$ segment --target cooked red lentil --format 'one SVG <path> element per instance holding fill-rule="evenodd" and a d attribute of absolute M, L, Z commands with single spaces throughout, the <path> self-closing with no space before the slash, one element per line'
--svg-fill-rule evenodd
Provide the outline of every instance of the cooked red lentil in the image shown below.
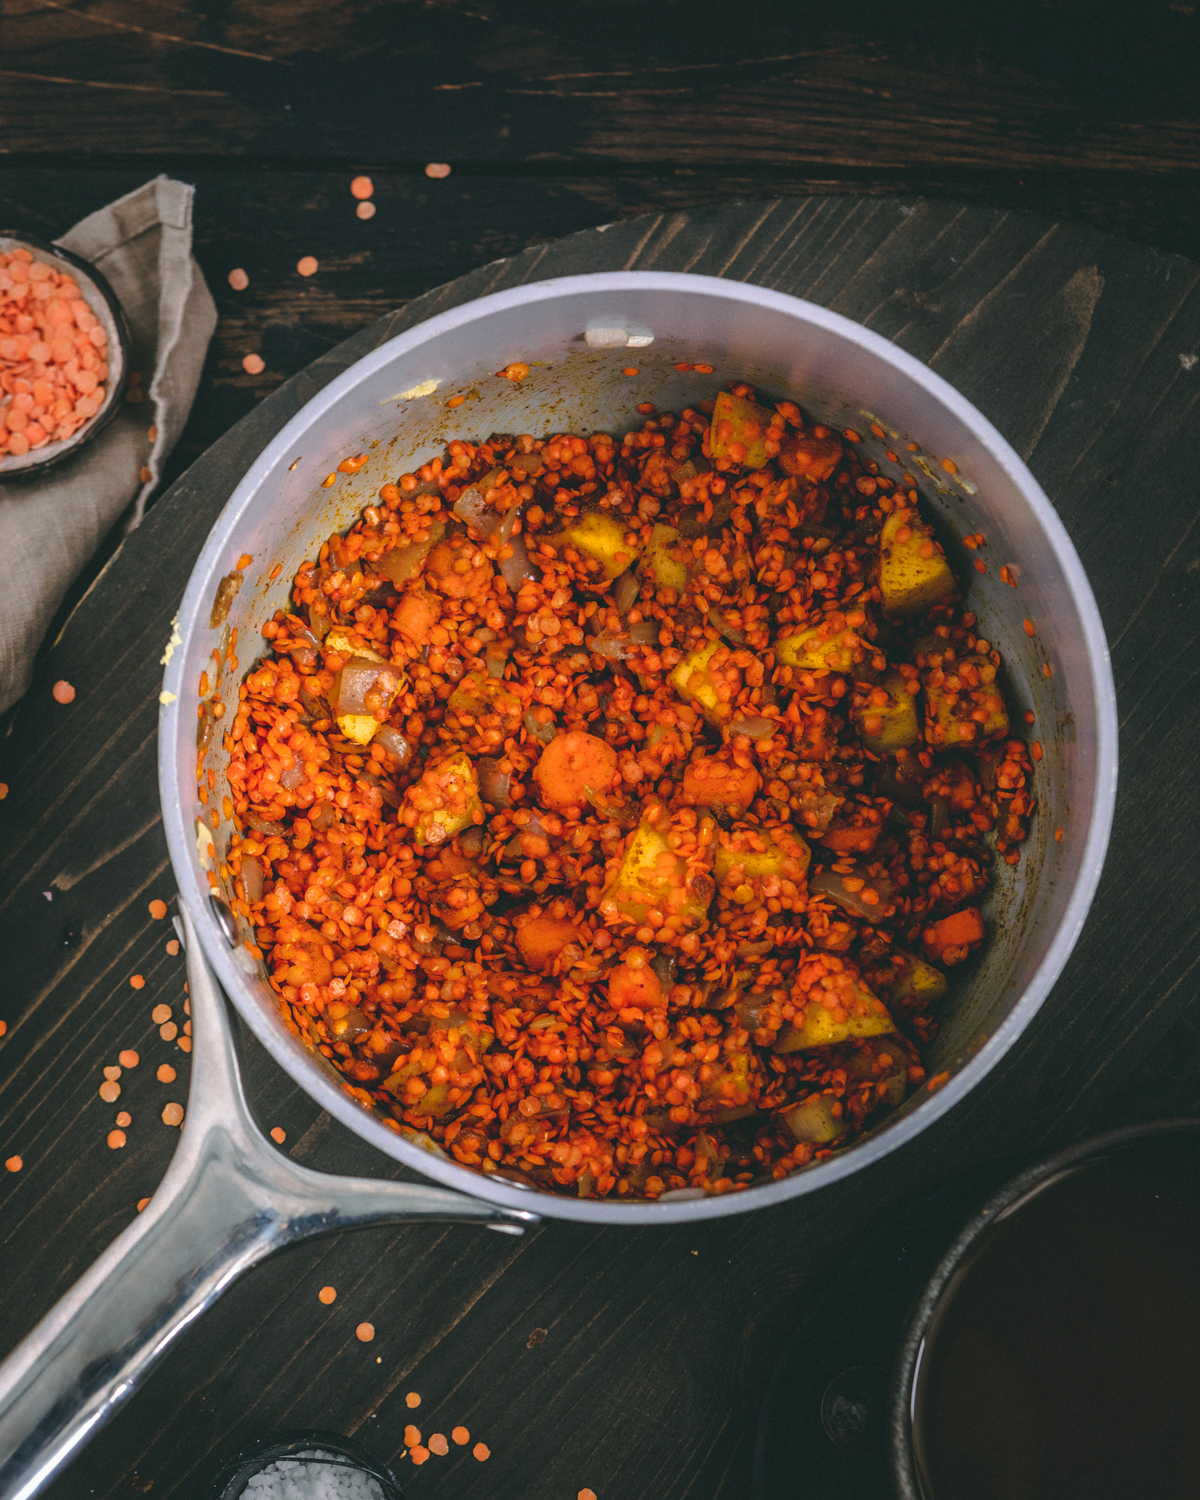
<path fill-rule="evenodd" d="M 1011 734 L 998 652 L 981 636 L 908 478 L 890 479 L 860 452 L 858 435 L 808 423 L 792 402 L 765 409 L 743 384 L 692 410 L 656 414 L 625 436 L 494 437 L 479 445 L 455 440 L 444 456 L 384 487 L 347 535 L 332 535 L 295 577 L 290 606 L 262 627 L 272 653 L 248 673 L 224 741 L 237 828 L 228 861 L 290 1029 L 342 1069 L 348 1093 L 406 1133 L 483 1172 L 581 1196 L 656 1196 L 690 1187 L 720 1193 L 790 1171 L 851 1140 L 925 1079 L 920 1059 L 949 970 L 985 940 L 979 907 L 994 856 L 1016 863 L 1032 806 L 1028 749 Z"/>

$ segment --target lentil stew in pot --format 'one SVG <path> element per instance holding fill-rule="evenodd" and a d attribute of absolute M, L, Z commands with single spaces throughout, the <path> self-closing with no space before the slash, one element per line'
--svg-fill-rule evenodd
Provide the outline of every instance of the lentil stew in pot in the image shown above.
<path fill-rule="evenodd" d="M 962 589 L 912 489 L 858 458 L 856 434 L 810 424 L 793 402 L 763 406 L 750 386 L 739 384 L 675 416 L 641 404 L 642 427 L 628 433 L 452 441 L 443 456 L 385 486 L 348 533 L 332 535 L 294 577 L 290 606 L 262 626 L 270 653 L 247 674 L 224 736 L 235 833 L 227 860 L 288 1028 L 340 1068 L 348 1092 L 399 1131 L 481 1172 L 587 1198 L 722 1193 L 789 1172 L 853 1140 L 927 1081 L 921 1060 L 950 971 L 986 942 L 980 905 L 994 860 L 1016 863 L 1032 811 L 1030 750 L 1011 726 L 1000 658 L 962 603 Z"/>

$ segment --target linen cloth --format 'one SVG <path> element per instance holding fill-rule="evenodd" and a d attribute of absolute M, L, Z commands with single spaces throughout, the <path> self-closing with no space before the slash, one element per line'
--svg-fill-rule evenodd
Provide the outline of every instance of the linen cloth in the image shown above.
<path fill-rule="evenodd" d="M 160 176 L 84 218 L 55 242 L 92 263 L 109 281 L 127 316 L 131 334 L 130 371 L 140 373 L 142 398 L 127 399 L 105 430 L 43 479 L 0 483 L 0 713 L 27 690 L 37 649 L 68 589 L 122 514 L 132 506 L 126 528 L 138 525 L 168 457 L 187 420 L 217 317 L 215 304 L 192 253 L 193 186 Z"/>

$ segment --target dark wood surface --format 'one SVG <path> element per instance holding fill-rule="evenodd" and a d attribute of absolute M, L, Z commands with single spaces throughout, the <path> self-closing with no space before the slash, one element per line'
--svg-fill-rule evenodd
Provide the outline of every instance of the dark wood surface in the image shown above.
<path fill-rule="evenodd" d="M 401 1451 L 408 1390 L 424 1397 L 416 1420 L 426 1434 L 462 1422 L 493 1448 L 486 1466 L 461 1453 L 410 1474 L 414 1494 L 552 1498 L 589 1486 L 605 1499 L 746 1495 L 755 1408 L 790 1324 L 818 1295 L 824 1274 L 886 1204 L 985 1167 L 1056 1146 L 1099 1127 L 1196 1105 L 1194 852 L 1200 551 L 1192 470 L 1200 370 L 1184 367 L 1200 342 L 1200 270 L 1182 259 L 1020 215 L 915 202 L 840 198 L 748 203 L 586 233 L 475 272 L 365 330 L 279 389 L 184 476 L 122 547 L 48 653 L 0 753 L 5 800 L 0 943 L 7 966 L 0 1141 L 26 1159 L 22 1173 L 2 1177 L 3 1342 L 21 1336 L 150 1194 L 172 1147 L 161 1104 L 181 1096 L 187 1058 L 157 1037 L 151 1006 L 182 1004 L 182 961 L 165 955 L 166 925 L 147 916 L 147 901 L 172 894 L 154 787 L 157 662 L 194 555 L 241 468 L 297 406 L 350 360 L 418 318 L 491 289 L 591 267 L 691 267 L 801 292 L 866 322 L 928 360 L 976 401 L 1026 453 L 1080 547 L 1110 635 L 1122 712 L 1123 782 L 1112 851 L 1091 919 L 1065 974 L 1021 1044 L 965 1105 L 912 1146 L 850 1182 L 775 1211 L 665 1231 L 549 1225 L 516 1242 L 464 1228 L 381 1229 L 310 1244 L 256 1270 L 180 1341 L 148 1385 L 50 1492 L 59 1500 L 121 1494 L 150 1481 L 155 1495 L 199 1497 L 217 1458 L 260 1431 L 305 1424 L 351 1431 L 388 1459 Z M 296 1158 L 334 1170 L 396 1170 L 314 1109 L 260 1052 L 251 1051 L 250 1089 L 266 1125 L 283 1125 Z M 1082 284 L 1091 289 L 1063 358 L 1038 335 Z M 99 1102 L 100 1069 L 128 1045 L 143 1054 L 116 1106 Z M 123 1151 L 103 1143 L 119 1106 L 135 1116 Z M 69 710 L 48 695 L 60 675 L 80 689 Z M 175 1086 L 154 1081 L 161 1060 L 180 1070 Z M 352 1335 L 363 1318 L 378 1329 L 369 1346 Z M 330 1310 L 315 1295 L 327 1282 L 340 1293 Z"/>
<path fill-rule="evenodd" d="M 199 1500 L 218 1460 L 255 1435 L 293 1425 L 341 1429 L 391 1459 L 413 1417 L 426 1435 L 462 1422 L 493 1449 L 486 1465 L 460 1450 L 403 1475 L 413 1495 L 569 1500 L 586 1484 L 604 1500 L 738 1500 L 747 1493 L 755 1416 L 768 1373 L 789 1332 L 877 1213 L 927 1188 L 986 1174 L 1105 1126 L 1200 1108 L 1200 941 L 1195 933 L 1200 552 L 1194 470 L 1200 424 L 1200 270 L 1200 237 L 1197 7 L 1163 0 L 1110 8 L 1058 0 L 1003 7 L 761 4 L 743 14 L 709 4 L 345 3 L 341 5 L 0 0 L 0 222 L 47 236 L 162 169 L 197 183 L 197 250 L 222 316 L 192 420 L 169 470 L 176 482 L 51 635 L 29 696 L 0 723 L 0 1016 L 0 1159 L 20 1153 L 24 1170 L 0 1175 L 0 1351 L 19 1339 L 131 1217 L 162 1174 L 173 1143 L 161 1105 L 184 1096 L 188 1059 L 149 1020 L 159 1002 L 182 1020 L 183 968 L 146 903 L 173 894 L 154 784 L 157 665 L 194 556 L 238 473 L 296 407 L 351 359 L 430 312 L 529 277 L 624 265 L 709 271 L 801 293 L 875 327 L 957 383 L 1024 453 L 1080 547 L 1111 641 L 1121 710 L 1122 784 L 1112 850 L 1092 916 L 1068 969 L 1024 1041 L 970 1101 L 906 1152 L 807 1203 L 666 1233 L 552 1224 L 517 1242 L 466 1228 L 377 1230 L 312 1243 L 256 1270 L 181 1340 L 144 1390 L 49 1492 L 58 1500 L 147 1494 Z M 263 1122 L 287 1130 L 286 1151 L 323 1169 L 395 1175 L 395 1167 L 321 1114 L 254 1048 L 248 1084 Z M 143 1056 L 112 1106 L 97 1098 L 102 1067 L 131 1045 Z M 348 178 L 365 170 L 375 179 L 376 217 L 355 219 Z M 119 1109 L 134 1116 L 124 1150 L 104 1145 Z M 67 710 L 48 696 L 60 676 L 80 690 Z M 322 268 L 306 282 L 292 268 L 308 252 Z M 240 264 L 252 285 L 235 294 L 224 278 Z M 426 161 L 452 163 L 449 179 L 425 178 Z M 260 378 L 241 371 L 251 350 L 267 361 Z M 352 1334 L 364 1318 L 378 1329 L 371 1345 Z"/>

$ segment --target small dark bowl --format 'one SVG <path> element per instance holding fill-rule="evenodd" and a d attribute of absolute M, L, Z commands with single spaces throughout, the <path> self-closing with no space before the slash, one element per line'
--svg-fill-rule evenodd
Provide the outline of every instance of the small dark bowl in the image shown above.
<path fill-rule="evenodd" d="M 250 1479 L 268 1465 L 281 1459 L 296 1459 L 300 1454 L 316 1451 L 331 1453 L 344 1461 L 347 1467 L 366 1473 L 379 1483 L 385 1500 L 404 1500 L 403 1492 L 393 1472 L 352 1438 L 330 1432 L 309 1430 L 276 1434 L 256 1441 L 223 1464 L 210 1483 L 207 1500 L 238 1500 Z"/>
<path fill-rule="evenodd" d="M 130 360 L 130 335 L 127 320 L 118 299 L 104 276 L 84 259 L 60 247 L 19 234 L 0 230 L 0 254 L 24 248 L 59 271 L 71 275 L 79 287 L 84 299 L 104 328 L 108 339 L 108 376 L 105 400 L 99 411 L 66 440 L 50 442 L 21 456 L 0 455 L 0 482 L 38 478 L 49 469 L 68 460 L 108 425 L 119 409 L 126 386 Z"/>
<path fill-rule="evenodd" d="M 887 1414 L 887 1440 L 897 1500 L 923 1500 L 927 1492 L 921 1482 L 913 1434 L 914 1396 L 927 1338 L 940 1307 L 957 1275 L 986 1243 L 998 1221 L 1043 1188 L 1088 1162 L 1158 1139 L 1192 1143 L 1200 1136 L 1200 1119 L 1182 1118 L 1147 1122 L 1087 1139 L 1018 1174 L 984 1204 L 952 1243 L 929 1280 L 905 1330 L 892 1378 Z"/>

